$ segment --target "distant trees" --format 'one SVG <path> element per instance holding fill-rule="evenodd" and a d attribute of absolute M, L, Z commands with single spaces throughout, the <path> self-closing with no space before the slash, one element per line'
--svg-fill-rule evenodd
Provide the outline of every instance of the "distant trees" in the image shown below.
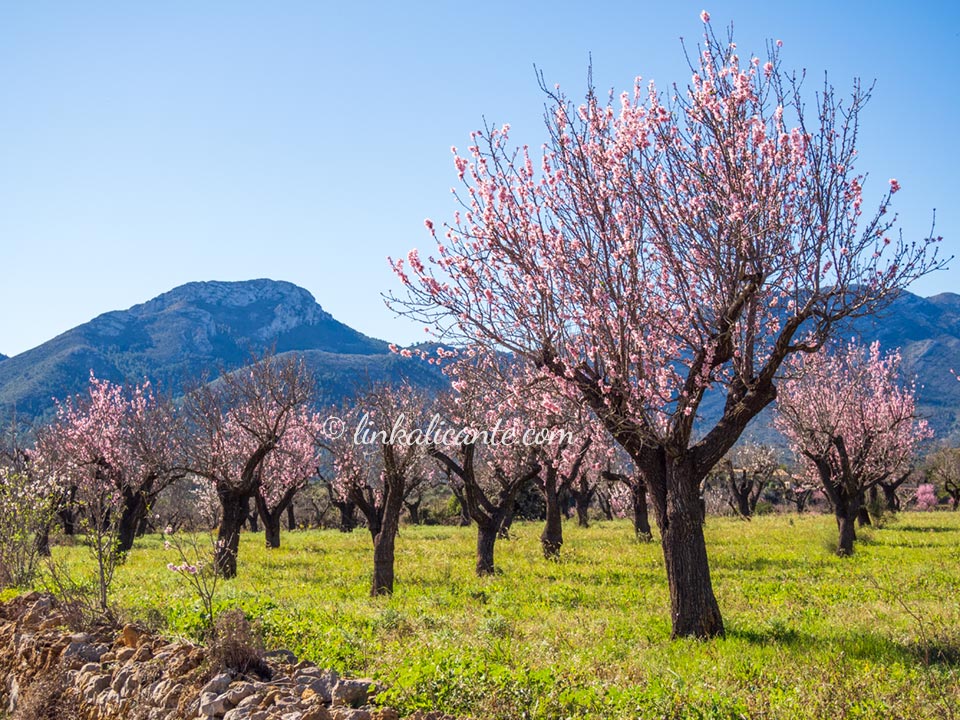
<path fill-rule="evenodd" d="M 939 266 L 934 238 L 907 243 L 894 239 L 891 197 L 900 187 L 893 179 L 875 211 L 864 214 L 864 176 L 856 172 L 859 116 L 870 95 L 856 82 L 849 98 L 841 101 L 827 84 L 812 103 L 803 99 L 797 77 L 781 70 L 778 45 L 771 45 L 767 58 L 741 56 L 731 38 L 717 39 L 705 13 L 703 42 L 691 56 L 691 84 L 665 94 L 643 84 L 605 102 L 592 86 L 579 105 L 541 82 L 547 96 L 547 143 L 541 159 L 509 143 L 509 125 L 474 131 L 465 154 L 454 150 L 454 165 L 463 187 L 451 222 L 442 228 L 427 220 L 437 248 L 426 260 L 416 250 L 392 265 L 408 292 L 392 304 L 411 317 L 435 325 L 447 337 L 511 352 L 542 369 L 583 402 L 630 455 L 648 487 L 662 537 L 674 636 L 722 636 L 723 624 L 711 583 L 699 501 L 700 482 L 733 446 L 750 421 L 776 398 L 780 367 L 789 356 L 821 348 L 842 319 L 871 313 L 913 280 Z M 722 415 L 714 425 L 693 429 L 705 395 L 722 392 Z"/>
<path fill-rule="evenodd" d="M 931 455 L 927 462 L 927 475 L 932 482 L 939 485 L 950 496 L 952 509 L 956 511 L 960 505 L 960 448 L 942 448 Z"/>
<path fill-rule="evenodd" d="M 779 458 L 775 449 L 770 446 L 759 445 L 754 443 L 747 443 L 734 449 L 721 461 L 716 472 L 725 482 L 729 495 L 728 504 L 741 518 L 750 519 L 754 513 L 764 490 L 770 485 L 779 466 Z"/>
<path fill-rule="evenodd" d="M 181 451 L 184 441 L 184 428 L 170 399 L 156 393 L 148 382 L 129 388 L 97 378 L 91 373 L 88 391 L 59 404 L 55 420 L 39 431 L 36 446 L 36 461 L 46 474 L 56 478 L 64 496 L 70 498 L 71 504 L 79 504 L 88 512 L 116 530 L 118 552 L 131 550 L 139 526 L 157 495 L 186 472 Z"/>
<path fill-rule="evenodd" d="M 468 352 L 445 370 L 452 380 L 452 391 L 440 406 L 445 420 L 454 433 L 449 442 L 433 442 L 429 449 L 430 455 L 440 463 L 467 515 L 477 526 L 476 573 L 481 576 L 495 573 L 495 542 L 506 532 L 506 525 L 520 491 L 543 471 L 536 448 L 521 441 L 534 419 L 524 411 L 529 402 L 530 380 L 521 366 L 481 349 Z"/>
<path fill-rule="evenodd" d="M 856 537 L 855 522 L 861 509 L 865 492 L 881 481 L 897 475 L 909 467 L 918 445 L 931 434 L 927 424 L 916 416 L 914 384 L 902 385 L 899 375 L 900 355 L 894 352 L 882 354 L 876 342 L 867 349 L 852 341 L 832 354 L 822 352 L 807 356 L 793 367 L 799 374 L 783 384 L 778 395 L 776 425 L 788 438 L 795 453 L 803 459 L 811 479 L 817 479 L 833 505 L 839 532 L 838 555 L 851 555 Z"/>

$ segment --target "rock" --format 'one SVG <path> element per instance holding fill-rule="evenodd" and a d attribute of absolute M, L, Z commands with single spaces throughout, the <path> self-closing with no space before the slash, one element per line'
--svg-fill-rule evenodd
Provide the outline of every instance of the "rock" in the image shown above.
<path fill-rule="evenodd" d="M 303 713 L 300 720 L 333 720 L 329 710 L 325 706 L 319 705 L 307 709 Z"/>
<path fill-rule="evenodd" d="M 300 690 L 301 698 L 306 690 L 311 690 L 312 696 L 319 696 L 322 702 L 329 704 L 333 698 L 333 689 L 340 680 L 339 675 L 334 670 L 321 670 L 317 668 L 308 668 L 297 673 L 294 678 L 294 682 Z"/>
<path fill-rule="evenodd" d="M 254 694 L 256 690 L 254 684 L 247 682 L 242 682 L 230 687 L 225 696 L 226 701 L 232 706 L 237 706 L 244 700 Z"/>
<path fill-rule="evenodd" d="M 375 685 L 375 681 L 368 679 L 340 679 L 333 688 L 332 693 L 332 704 L 336 706 L 345 706 L 354 708 L 358 708 L 367 703 L 372 689 Z"/>
<path fill-rule="evenodd" d="M 140 628 L 132 624 L 128 624 L 123 627 L 121 636 L 122 642 L 126 647 L 135 648 L 138 646 L 142 639 L 146 638 L 146 633 Z"/>
<path fill-rule="evenodd" d="M 226 691 L 232 682 L 232 678 L 230 674 L 226 673 L 222 673 L 211 679 L 200 691 L 201 695 L 210 694 L 218 695 Z"/>
<path fill-rule="evenodd" d="M 100 645 L 93 645 L 87 642 L 77 641 L 73 641 L 68 644 L 60 657 L 64 660 L 72 660 L 74 659 L 88 663 L 99 662 L 106 651 L 106 646 Z"/>
<path fill-rule="evenodd" d="M 133 661 L 138 663 L 145 662 L 153 658 L 153 652 L 149 645 L 143 644 L 136 652 L 132 659 Z"/>
<path fill-rule="evenodd" d="M 137 651 L 134 647 L 125 647 L 115 653 L 115 658 L 117 662 L 124 663 L 131 659 L 135 655 Z"/>
<path fill-rule="evenodd" d="M 382 708 L 371 713 L 371 720 L 399 720 L 399 715 L 397 711 L 392 708 Z"/>
<path fill-rule="evenodd" d="M 210 716 L 221 716 L 225 714 L 228 709 L 224 696 L 219 695 L 213 692 L 202 692 L 200 699 L 200 711 L 203 715 Z"/>
<path fill-rule="evenodd" d="M 365 708 L 335 707 L 331 709 L 331 720 L 371 720 L 371 712 Z"/>

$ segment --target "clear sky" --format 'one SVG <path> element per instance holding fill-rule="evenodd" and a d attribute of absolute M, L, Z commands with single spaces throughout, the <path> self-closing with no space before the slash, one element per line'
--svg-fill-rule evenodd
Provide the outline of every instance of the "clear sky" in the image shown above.
<path fill-rule="evenodd" d="M 904 186 L 895 202 L 907 237 L 926 234 L 934 207 L 947 254 L 960 254 L 958 183 L 960 2 L 807 0 L 807 2 L 443 2 L 280 1 L 0 2 L 0 353 L 17 354 L 105 311 L 130 307 L 187 281 L 268 278 L 288 280 L 309 289 L 332 315 L 367 334 L 406 344 L 424 337 L 421 329 L 385 310 L 379 293 L 397 286 L 384 257 L 430 247 L 422 219 L 450 217 L 455 177 L 449 147 L 463 145 L 482 119 L 513 124 L 513 139 L 538 147 L 544 138 L 534 64 L 573 96 L 580 96 L 590 53 L 598 88 L 629 89 L 636 74 L 664 85 L 688 78 L 678 38 L 699 41 L 699 10 L 709 10 L 717 27 L 733 22 L 742 54 L 762 51 L 766 39 L 782 38 L 784 67 L 809 70 L 811 91 L 827 71 L 840 89 L 856 75 L 878 82 L 864 119 L 860 168 L 871 173 L 866 194 L 876 200 L 892 176 Z M 960 290 L 960 262 L 913 288 L 922 295 Z"/>

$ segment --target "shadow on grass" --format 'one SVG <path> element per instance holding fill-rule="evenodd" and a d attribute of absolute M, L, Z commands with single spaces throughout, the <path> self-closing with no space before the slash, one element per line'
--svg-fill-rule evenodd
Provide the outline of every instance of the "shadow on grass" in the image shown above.
<path fill-rule="evenodd" d="M 775 620 L 765 627 L 749 628 L 734 627 L 727 630 L 727 638 L 741 640 L 756 646 L 780 646 L 792 649 L 818 651 L 828 650 L 842 651 L 847 657 L 874 662 L 899 662 L 906 665 L 927 666 L 960 667 L 960 636 L 936 637 L 926 642 L 917 639 L 901 642 L 874 632 L 859 633 L 841 636 L 820 637 L 801 632 Z"/>
<path fill-rule="evenodd" d="M 957 527 L 941 526 L 922 526 L 906 524 L 898 524 L 890 526 L 891 530 L 898 531 L 928 533 L 957 533 L 958 531 Z"/>

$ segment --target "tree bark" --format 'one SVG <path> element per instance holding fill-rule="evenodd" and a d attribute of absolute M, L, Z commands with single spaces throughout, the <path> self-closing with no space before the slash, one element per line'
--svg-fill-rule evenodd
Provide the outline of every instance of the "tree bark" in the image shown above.
<path fill-rule="evenodd" d="M 280 539 L 281 533 L 281 525 L 279 514 L 276 518 L 270 517 L 262 517 L 265 533 L 265 546 L 269 549 L 278 549 L 281 545 Z"/>
<path fill-rule="evenodd" d="M 296 529 L 296 525 L 295 508 L 292 502 L 286 507 L 287 523 L 288 531 L 292 531 Z"/>
<path fill-rule="evenodd" d="M 351 532 L 357 527 L 357 520 L 356 515 L 357 509 L 355 504 L 351 502 L 337 502 L 335 505 L 339 513 L 339 531 L 346 533 Z"/>
<path fill-rule="evenodd" d="M 374 571 L 371 591 L 371 595 L 375 596 L 392 594 L 394 586 L 395 540 L 399 527 L 399 520 L 402 509 L 402 488 L 389 487 L 385 491 L 384 506 L 380 526 L 373 538 L 374 548 Z"/>
<path fill-rule="evenodd" d="M 510 540 L 510 529 L 515 518 L 516 506 L 516 501 L 514 497 L 509 503 L 504 512 L 503 518 L 500 523 L 498 528 L 497 533 L 499 539 Z"/>
<path fill-rule="evenodd" d="M 713 592 L 704 534 L 700 516 L 699 478 L 695 477 L 689 462 L 684 462 L 683 457 L 668 463 L 664 456 L 666 488 L 664 507 L 658 509 L 658 519 L 661 530 L 663 550 L 671 600 L 672 638 L 689 637 L 710 638 L 724 635 L 724 627 L 718 604 Z"/>
<path fill-rule="evenodd" d="M 633 517 L 635 534 L 637 539 L 646 542 L 650 541 L 652 537 L 647 501 L 647 491 L 646 486 L 640 478 L 635 478 L 630 485 L 633 509 Z"/>
<path fill-rule="evenodd" d="M 132 491 L 129 487 L 125 487 L 123 493 L 123 507 L 118 526 L 118 552 L 129 552 L 132 548 L 141 522 L 147 515 L 147 500 L 143 493 L 138 491 Z"/>
<path fill-rule="evenodd" d="M 218 573 L 225 578 L 234 578 L 237 573 L 237 558 L 241 528 L 247 517 L 247 509 L 249 505 L 249 495 L 226 492 L 218 492 L 222 510 L 222 518 L 217 540 L 217 548 L 215 554 L 215 566 Z"/>
<path fill-rule="evenodd" d="M 38 531 L 35 538 L 35 545 L 38 555 L 42 557 L 51 557 L 51 552 L 49 539 L 50 529 L 50 525 L 47 521 Z"/>
<path fill-rule="evenodd" d="M 494 554 L 495 546 L 498 534 L 498 527 L 499 523 L 494 520 L 490 522 L 478 523 L 477 549 L 476 572 L 478 576 L 486 576 L 494 574 L 495 570 Z"/>
<path fill-rule="evenodd" d="M 557 481 L 557 471 L 553 468 L 548 466 L 544 477 L 543 488 L 546 507 L 546 519 L 545 526 L 540 538 L 544 557 L 548 559 L 554 559 L 559 557 L 563 542 L 562 517 L 558 494 Z"/>

